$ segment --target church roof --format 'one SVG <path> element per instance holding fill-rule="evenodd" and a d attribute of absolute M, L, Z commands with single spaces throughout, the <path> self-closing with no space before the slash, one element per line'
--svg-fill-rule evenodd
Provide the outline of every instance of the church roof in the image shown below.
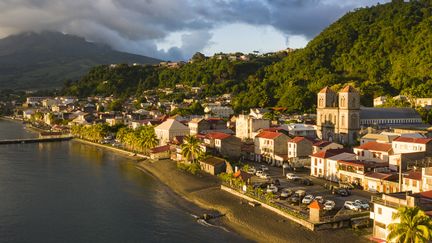
<path fill-rule="evenodd" d="M 321 90 L 320 89 L 319 93 L 335 93 L 332 89 L 327 86 L 325 87 Z"/>
<path fill-rule="evenodd" d="M 358 93 L 358 92 L 355 88 L 350 85 L 348 85 L 344 87 L 340 92 L 341 93 Z"/>
<path fill-rule="evenodd" d="M 415 109 L 411 108 L 377 108 L 365 107 L 361 107 L 360 110 L 360 119 L 405 119 L 410 118 L 421 119 L 420 115 L 419 115 Z"/>

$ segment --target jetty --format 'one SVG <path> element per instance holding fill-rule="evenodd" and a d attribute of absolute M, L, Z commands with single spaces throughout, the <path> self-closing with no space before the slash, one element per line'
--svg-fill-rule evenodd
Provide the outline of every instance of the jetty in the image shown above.
<path fill-rule="evenodd" d="M 58 136 L 54 137 L 44 137 L 34 138 L 14 139 L 8 139 L 0 140 L 0 145 L 11 144 L 20 144 L 33 143 L 37 143 L 54 142 L 65 141 L 69 140 L 73 138 L 72 136 Z"/>

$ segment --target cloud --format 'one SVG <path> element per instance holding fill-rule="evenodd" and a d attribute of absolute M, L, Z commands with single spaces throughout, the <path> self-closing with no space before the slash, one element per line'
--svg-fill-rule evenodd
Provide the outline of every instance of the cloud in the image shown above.
<path fill-rule="evenodd" d="M 1 0 L 0 5 L 0 35 L 7 35 L 25 31 L 41 31 L 45 30 L 56 31 L 82 36 L 90 40 L 106 43 L 117 49 L 129 51 L 165 59 L 188 59 L 194 52 L 203 50 L 211 44 L 212 30 L 228 24 L 239 23 L 257 26 L 271 26 L 285 34 L 287 39 L 291 36 L 304 36 L 307 40 L 318 34 L 325 27 L 348 11 L 358 7 L 375 4 L 376 0 L 347 0 L 343 1 L 335 0 L 213 0 L 209 1 L 185 0 L 69 0 Z M 184 33 L 181 38 L 181 43 L 166 50 L 158 49 L 156 43 L 162 41 L 171 34 L 178 32 Z"/>

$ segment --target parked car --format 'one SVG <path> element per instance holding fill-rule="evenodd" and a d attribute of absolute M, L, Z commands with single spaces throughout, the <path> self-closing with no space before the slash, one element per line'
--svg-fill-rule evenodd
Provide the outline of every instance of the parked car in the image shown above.
<path fill-rule="evenodd" d="M 279 179 L 275 179 L 271 181 L 271 183 L 277 185 L 275 186 L 280 186 L 280 182 Z"/>
<path fill-rule="evenodd" d="M 309 204 L 314 200 L 314 196 L 312 195 L 307 195 L 302 199 L 302 203 L 305 204 Z"/>
<path fill-rule="evenodd" d="M 253 188 L 254 187 L 255 188 L 259 188 L 263 189 L 267 188 L 270 184 L 271 183 L 265 182 L 263 183 L 258 183 L 254 184 Z"/>
<path fill-rule="evenodd" d="M 334 201 L 330 200 L 326 200 L 324 204 L 324 205 L 323 209 L 329 211 L 334 209 L 335 205 L 336 205 Z"/>
<path fill-rule="evenodd" d="M 303 190 L 298 190 L 294 192 L 296 193 L 295 194 L 302 198 L 306 195 L 306 192 Z"/>
<path fill-rule="evenodd" d="M 290 199 L 291 203 L 299 203 L 301 201 L 301 197 L 297 194 L 293 194 L 293 195 Z"/>
<path fill-rule="evenodd" d="M 263 172 L 264 170 L 264 172 L 269 170 L 270 169 L 266 166 L 264 165 L 260 165 L 262 166 L 260 167 Z"/>
<path fill-rule="evenodd" d="M 247 173 L 252 174 L 256 174 L 257 170 L 256 169 L 252 167 L 253 168 L 249 168 L 247 171 Z"/>
<path fill-rule="evenodd" d="M 277 193 L 278 191 L 278 190 L 277 186 L 276 186 L 272 184 L 268 186 L 266 192 L 268 193 L 272 192 L 273 193 Z"/>
<path fill-rule="evenodd" d="M 358 204 L 359 206 L 360 204 L 361 209 L 363 209 L 368 210 L 369 208 L 369 203 L 367 201 L 361 200 L 355 200 L 354 202 Z"/>
<path fill-rule="evenodd" d="M 334 189 L 333 192 L 333 194 L 337 194 L 341 196 L 349 196 L 351 194 L 347 189 L 341 188 L 337 188 L 339 189 Z"/>
<path fill-rule="evenodd" d="M 287 173 L 286 176 L 287 179 L 292 180 L 298 180 L 302 178 L 292 173 Z"/>
<path fill-rule="evenodd" d="M 305 178 L 307 179 L 303 179 L 302 182 L 304 185 L 309 186 L 313 185 L 313 182 L 309 179 Z"/>
<path fill-rule="evenodd" d="M 348 189 L 351 190 L 356 188 L 351 184 L 347 183 L 346 183 L 339 183 L 339 187 L 342 188 Z"/>
<path fill-rule="evenodd" d="M 358 204 L 352 201 L 345 201 L 344 206 L 344 208 L 349 209 L 355 211 L 359 211 L 361 210 L 361 206 Z"/>
<path fill-rule="evenodd" d="M 324 202 L 324 198 L 321 196 L 317 196 L 316 195 L 315 200 L 322 204 Z"/>
<path fill-rule="evenodd" d="M 288 188 L 283 188 L 285 189 L 282 189 L 280 196 L 283 198 L 287 198 L 293 194 L 293 191 L 292 190 Z"/>

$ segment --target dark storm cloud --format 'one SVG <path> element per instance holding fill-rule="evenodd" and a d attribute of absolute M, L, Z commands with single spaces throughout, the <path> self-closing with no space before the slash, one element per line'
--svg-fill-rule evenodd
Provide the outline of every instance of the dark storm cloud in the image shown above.
<path fill-rule="evenodd" d="M 25 31 L 40 31 L 45 30 L 60 31 L 85 37 L 90 40 L 107 43 L 118 49 L 132 51 L 165 59 L 182 59 L 190 57 L 195 51 L 201 50 L 208 45 L 211 38 L 211 30 L 222 25 L 233 23 L 244 23 L 254 25 L 270 25 L 279 30 L 287 36 L 294 35 L 302 35 L 310 39 L 325 27 L 348 11 L 357 7 L 374 4 L 378 1 L 371 0 L 346 0 L 342 1 L 334 0 L 92 0 L 1 0 L 0 5 L 0 34 L 4 36 L 10 34 Z M 182 36 L 182 45 L 165 51 L 158 50 L 155 44 L 174 32 L 186 33 Z"/>

